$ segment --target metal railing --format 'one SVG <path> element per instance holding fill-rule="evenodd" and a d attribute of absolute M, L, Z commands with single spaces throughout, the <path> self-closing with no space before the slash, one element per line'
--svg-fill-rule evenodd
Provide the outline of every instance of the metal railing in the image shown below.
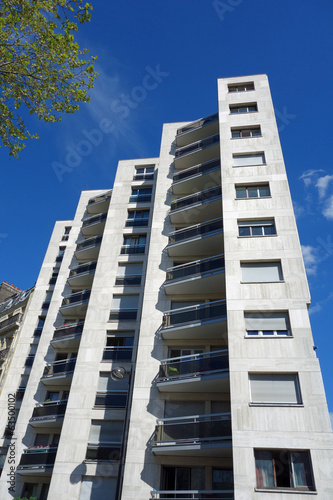
<path fill-rule="evenodd" d="M 120 361 L 131 361 L 132 357 L 133 349 L 132 347 L 122 346 L 118 346 L 116 347 L 105 347 L 104 349 L 103 356 L 103 360 Z"/>
<path fill-rule="evenodd" d="M 94 216 L 88 218 L 83 221 L 82 226 L 83 228 L 93 224 L 100 223 L 105 221 L 107 217 L 107 212 L 104 212 L 104 213 Z"/>
<path fill-rule="evenodd" d="M 0 322 L 0 330 L 7 328 L 16 324 L 16 323 L 20 323 L 20 321 L 22 317 L 22 313 L 18 313 Z"/>
<path fill-rule="evenodd" d="M 180 135 L 198 128 L 209 124 L 218 121 L 218 112 L 213 114 L 195 121 L 190 124 L 185 126 L 178 129 L 177 130 L 177 135 Z"/>
<path fill-rule="evenodd" d="M 56 376 L 62 374 L 68 374 L 73 372 L 75 367 L 76 362 L 76 358 L 74 358 L 69 360 L 63 361 L 64 360 L 54 362 L 46 365 L 44 369 L 43 376 L 44 377 L 49 377 Z"/>
<path fill-rule="evenodd" d="M 224 350 L 215 351 L 199 354 L 195 354 L 179 357 L 166 359 L 161 361 L 161 365 L 159 371 L 159 382 L 180 379 L 184 379 L 199 375 L 224 372 L 228 372 L 229 368 L 228 350 L 224 349 Z"/>
<path fill-rule="evenodd" d="M 170 418 L 158 420 L 156 425 L 153 446 L 180 445 L 188 445 L 200 443 L 214 442 L 229 439 L 231 439 L 231 413 L 216 413 L 218 414 L 200 415 L 185 417 Z"/>
<path fill-rule="evenodd" d="M 211 302 L 199 304 L 182 308 L 166 311 L 163 316 L 163 322 L 162 326 L 164 329 L 187 323 L 207 321 L 217 318 L 226 318 L 226 302 L 224 299 Z"/>
<path fill-rule="evenodd" d="M 88 206 L 92 204 L 97 203 L 111 199 L 111 195 L 112 191 L 107 193 L 106 193 L 102 195 L 96 196 L 88 200 Z"/>
<path fill-rule="evenodd" d="M 231 490 L 156 490 L 151 492 L 151 500 L 176 500 L 181 499 L 204 500 L 210 499 L 217 500 L 234 500 L 234 491 L 230 489 Z"/>
<path fill-rule="evenodd" d="M 131 219 L 127 219 L 125 225 L 125 227 L 144 227 L 148 226 L 149 222 L 149 218 L 135 218 Z"/>
<path fill-rule="evenodd" d="M 60 400 L 58 401 L 54 401 L 46 402 L 41 405 L 36 406 L 33 411 L 32 417 L 31 417 L 30 421 L 40 420 L 44 420 L 50 418 L 62 417 L 65 413 L 67 405 L 67 400 Z"/>
<path fill-rule="evenodd" d="M 194 238 L 200 236 L 206 235 L 210 233 L 222 232 L 223 228 L 223 218 L 218 218 L 202 223 L 198 224 L 185 228 L 179 229 L 169 234 L 169 245 Z"/>
<path fill-rule="evenodd" d="M 60 339 L 69 337 L 73 336 L 77 336 L 81 335 L 84 326 L 84 322 L 82 321 L 83 322 L 78 322 L 71 324 L 66 324 L 56 328 L 53 335 L 53 339 Z"/>
<path fill-rule="evenodd" d="M 126 276 L 117 276 L 116 278 L 115 285 L 128 286 L 140 285 L 141 283 L 142 275 L 130 275 Z"/>
<path fill-rule="evenodd" d="M 137 316 L 137 309 L 118 309 L 116 310 L 111 310 L 109 319 L 112 320 L 124 320 L 131 321 L 136 320 Z"/>
<path fill-rule="evenodd" d="M 34 447 L 25 449 L 17 469 L 24 469 L 40 467 L 41 468 L 53 466 L 54 464 L 57 451 L 57 447 L 53 447 Z"/>
<path fill-rule="evenodd" d="M 142 174 L 136 174 L 133 176 L 133 180 L 153 180 L 154 178 L 154 173 L 144 173 Z"/>
<path fill-rule="evenodd" d="M 88 446 L 86 454 L 86 460 L 92 460 L 96 461 L 100 460 L 113 461 L 119 461 L 120 455 L 121 443 L 109 444 L 101 444 L 103 443 L 96 444 L 88 443 Z"/>
<path fill-rule="evenodd" d="M 147 202 L 151 202 L 151 199 L 152 195 L 150 194 L 138 194 L 136 195 L 131 195 L 129 199 L 129 202 L 132 203 L 138 203 Z"/>
<path fill-rule="evenodd" d="M 102 235 L 98 235 L 91 238 L 89 238 L 78 244 L 77 243 L 76 251 L 86 248 L 97 246 L 101 244 L 102 239 Z"/>
<path fill-rule="evenodd" d="M 199 174 L 203 174 L 220 168 L 220 158 L 216 158 L 216 159 L 211 160 L 189 168 L 181 171 L 174 174 L 173 179 L 174 183 L 194 176 Z"/>
<path fill-rule="evenodd" d="M 224 270 L 224 259 L 223 255 L 219 255 L 203 259 L 183 264 L 167 269 L 166 276 L 166 280 L 165 284 L 179 280 L 190 276 L 192 277 L 201 275 L 206 274 L 214 274 L 218 270 Z"/>
<path fill-rule="evenodd" d="M 70 270 L 69 277 L 72 277 L 87 273 L 91 273 L 91 272 L 95 271 L 97 265 L 97 261 L 93 261 L 91 262 L 79 265 L 76 267 Z"/>
<path fill-rule="evenodd" d="M 125 255 L 136 254 L 144 254 L 145 252 L 145 245 L 123 245 L 121 248 L 121 254 L 127 254 Z"/>
<path fill-rule="evenodd" d="M 97 392 L 96 398 L 95 401 L 95 406 L 97 407 L 120 408 L 125 408 L 127 403 L 127 393 L 113 393 L 101 392 Z"/>
<path fill-rule="evenodd" d="M 1 362 L 7 359 L 10 349 L 10 347 L 7 347 L 3 349 L 0 352 L 0 360 Z M 26 364 L 25 366 L 27 366 Z"/>
<path fill-rule="evenodd" d="M 77 292 L 63 299 L 61 306 L 62 307 L 82 302 L 86 302 L 88 301 L 90 296 L 91 290 L 82 290 L 84 291 Z"/>
<path fill-rule="evenodd" d="M 180 198 L 174 201 L 172 201 L 170 210 L 171 212 L 185 208 L 189 206 L 219 198 L 222 196 L 221 186 L 217 186 L 212 188 L 190 195 Z"/>
<path fill-rule="evenodd" d="M 181 156 L 201 150 L 219 143 L 220 138 L 218 133 L 214 135 L 209 137 L 195 142 L 183 147 L 179 148 L 176 149 L 175 153 L 175 157 L 176 159 L 181 157 Z"/>

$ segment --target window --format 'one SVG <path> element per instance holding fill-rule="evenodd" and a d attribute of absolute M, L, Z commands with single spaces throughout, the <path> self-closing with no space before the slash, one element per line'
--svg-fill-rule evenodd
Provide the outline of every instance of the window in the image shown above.
<path fill-rule="evenodd" d="M 281 264 L 280 262 L 259 262 L 251 263 L 245 262 L 247 263 L 241 263 L 242 277 L 242 282 L 273 282 L 282 281 L 283 279 Z"/>
<path fill-rule="evenodd" d="M 242 221 L 238 220 L 238 233 L 240 237 L 253 236 L 267 236 L 276 235 L 276 231 L 274 219 L 268 219 L 266 220 L 248 220 Z"/>
<path fill-rule="evenodd" d="M 182 490 L 205 490 L 205 469 L 202 467 L 162 467 L 162 486 L 163 490 L 169 491 Z"/>
<path fill-rule="evenodd" d="M 104 350 L 103 356 L 103 360 L 122 361 L 131 361 L 132 357 L 133 348 L 134 342 L 134 332 L 128 331 L 124 332 L 114 331 L 116 332 L 108 331 L 107 334 L 106 348 Z"/>
<path fill-rule="evenodd" d="M 113 295 L 112 303 L 111 305 L 110 320 L 123 320 L 132 321 L 137 319 L 137 314 L 139 298 L 139 295 Z"/>
<path fill-rule="evenodd" d="M 255 185 L 256 184 L 250 185 L 252 184 L 245 186 L 236 186 L 236 197 L 237 199 L 256 198 L 269 197 L 270 193 L 269 184 Z"/>
<path fill-rule="evenodd" d="M 231 115 L 232 114 L 241 114 L 245 113 L 258 112 L 257 103 L 242 103 L 244 104 L 231 105 L 229 106 Z"/>
<path fill-rule="evenodd" d="M 152 180 L 154 177 L 155 166 L 153 165 L 148 165 L 146 166 L 136 166 L 135 168 L 135 172 L 133 180 Z"/>
<path fill-rule="evenodd" d="M 244 314 L 246 332 L 248 336 L 265 336 L 269 337 L 276 336 L 291 336 L 289 317 L 287 312 L 249 312 Z"/>
<path fill-rule="evenodd" d="M 140 263 L 133 263 L 119 264 L 118 267 L 117 275 L 115 284 L 118 285 L 125 286 L 140 285 L 141 283 L 143 263 L 139 262 Z"/>
<path fill-rule="evenodd" d="M 123 431 L 124 423 L 123 421 L 105 420 L 92 420 L 90 432 L 89 443 L 120 443 L 121 441 Z"/>
<path fill-rule="evenodd" d="M 232 84 L 228 85 L 228 89 L 229 93 L 239 92 L 250 91 L 254 90 L 254 83 L 252 82 L 247 82 L 249 83 Z"/>
<path fill-rule="evenodd" d="M 213 490 L 234 490 L 233 472 L 231 469 L 227 469 L 213 468 L 212 471 L 212 482 Z"/>
<path fill-rule="evenodd" d="M 265 158 L 265 156 L 263 152 L 258 153 L 238 154 L 233 155 L 233 167 L 248 166 L 254 166 L 263 165 L 266 163 Z"/>
<path fill-rule="evenodd" d="M 100 372 L 99 375 L 98 388 L 98 392 L 106 392 L 127 391 L 128 389 L 128 384 L 129 380 L 128 377 L 124 377 L 123 379 L 119 379 L 115 380 L 111 377 L 111 373 L 109 372 Z"/>
<path fill-rule="evenodd" d="M 255 450 L 256 477 L 257 483 L 257 488 L 264 489 L 291 489 L 303 491 L 306 490 L 315 491 L 310 455 L 309 451 L 291 451 L 282 449 L 280 450 Z"/>
<path fill-rule="evenodd" d="M 146 235 L 127 235 L 129 236 L 124 236 L 123 245 L 121 249 L 121 254 L 143 254 L 145 251 Z"/>
<path fill-rule="evenodd" d="M 126 227 L 145 226 L 149 225 L 148 224 L 149 218 L 149 210 L 131 210 L 133 211 L 128 211 L 128 218 L 126 222 Z"/>
<path fill-rule="evenodd" d="M 129 378 L 125 377 L 122 379 L 115 379 L 111 377 L 111 373 L 107 372 L 100 372 L 99 376 L 98 389 L 95 401 L 95 407 L 122 408 L 126 408 L 128 386 Z"/>
<path fill-rule="evenodd" d="M 143 202 L 149 202 L 151 201 L 152 191 L 152 187 L 140 188 L 136 188 L 132 187 L 132 193 L 129 201 L 134 203 Z"/>
<path fill-rule="evenodd" d="M 298 376 L 297 374 L 291 374 L 271 373 L 267 374 L 259 373 L 249 374 L 251 399 L 250 397 L 251 403 L 266 404 L 300 404 L 302 403 L 299 385 Z"/>
<path fill-rule="evenodd" d="M 231 130 L 231 134 L 232 138 L 241 138 L 260 137 L 261 135 L 261 130 L 260 126 L 256 126 L 254 127 L 249 127 L 238 129 L 240 128 L 232 128 Z"/>

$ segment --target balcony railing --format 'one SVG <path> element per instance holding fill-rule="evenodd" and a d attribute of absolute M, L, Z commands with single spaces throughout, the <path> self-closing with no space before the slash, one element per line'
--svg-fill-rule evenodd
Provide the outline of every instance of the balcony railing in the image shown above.
<path fill-rule="evenodd" d="M 182 229 L 177 230 L 169 234 L 169 244 L 172 244 L 191 239 L 199 236 L 203 236 L 209 233 L 221 232 L 223 229 L 223 222 L 222 218 L 217 218 L 219 219 L 215 219 L 199 224 L 195 225 Z"/>
<path fill-rule="evenodd" d="M 107 347 L 104 349 L 103 356 L 103 360 L 118 361 L 131 361 L 132 357 L 133 348 L 132 347 L 122 346 L 118 346 L 116 347 Z"/>
<path fill-rule="evenodd" d="M 142 275 L 129 275 L 127 276 L 120 276 L 116 277 L 116 280 L 115 285 L 126 286 L 137 286 L 141 284 Z"/>
<path fill-rule="evenodd" d="M 188 277 L 192 277 L 199 276 L 205 274 L 211 274 L 218 270 L 224 269 L 224 259 L 223 255 L 220 255 L 196 261 L 172 267 L 167 270 L 166 279 L 166 284 L 174 281 L 181 280 Z"/>
<path fill-rule="evenodd" d="M 150 194 L 140 194 L 136 195 L 131 195 L 129 201 L 131 203 L 138 203 L 147 202 L 151 202 L 151 199 L 152 195 Z"/>
<path fill-rule="evenodd" d="M 107 201 L 109 199 L 111 199 L 111 193 L 109 192 L 102 195 L 96 196 L 90 199 L 89 198 L 88 205 L 93 205 L 91 204 L 98 203 L 103 201 Z"/>
<path fill-rule="evenodd" d="M 149 222 L 149 218 L 132 218 L 134 219 L 130 219 L 126 220 L 125 227 L 144 227 L 148 226 Z"/>
<path fill-rule="evenodd" d="M 208 321 L 213 319 L 226 317 L 226 300 L 219 300 L 211 302 L 172 310 L 164 312 L 162 328 L 169 328 L 178 325 L 197 322 Z"/>
<path fill-rule="evenodd" d="M 44 369 L 43 376 L 43 378 L 57 376 L 62 374 L 67 375 L 74 372 L 74 370 L 76 362 L 76 358 L 65 361 L 56 361 L 52 363 L 46 365 Z"/>
<path fill-rule="evenodd" d="M 96 461 L 100 460 L 109 461 L 118 461 L 120 457 L 120 452 L 121 444 L 119 443 L 103 445 L 104 444 L 94 444 L 88 443 L 88 448 L 86 454 L 86 460 L 91 460 Z"/>
<path fill-rule="evenodd" d="M 125 408 L 127 403 L 127 393 L 116 393 L 98 392 L 96 396 L 95 403 L 95 407 L 121 408 Z"/>
<path fill-rule="evenodd" d="M 194 416 L 162 419 L 157 421 L 153 446 L 188 445 L 213 442 L 224 440 L 231 439 L 231 417 L 230 413 L 220 413 L 216 414 Z"/>
<path fill-rule="evenodd" d="M 71 324 L 66 324 L 61 326 L 57 328 L 56 329 L 53 335 L 53 340 L 57 340 L 69 337 L 76 336 L 80 336 L 83 330 L 84 324 L 83 320 L 82 322 L 78 322 Z"/>
<path fill-rule="evenodd" d="M 17 469 L 21 470 L 33 468 L 34 469 L 39 468 L 52 467 L 54 464 L 57 451 L 57 447 L 46 447 L 42 448 L 34 447 L 24 450 L 24 451 Z"/>
<path fill-rule="evenodd" d="M 85 290 L 73 294 L 68 297 L 65 297 L 62 302 L 61 307 L 62 307 L 82 302 L 86 302 L 88 301 L 90 296 L 91 290 Z"/>
<path fill-rule="evenodd" d="M 58 401 L 47 402 L 34 408 L 32 416 L 29 422 L 37 421 L 46 420 L 64 416 L 66 409 L 67 405 L 67 401 L 60 400 Z"/>
<path fill-rule="evenodd" d="M 91 238 L 89 238 L 78 244 L 76 248 L 76 251 L 86 248 L 97 246 L 101 244 L 102 239 L 102 235 L 98 235 L 100 236 L 95 236 Z"/>
<path fill-rule="evenodd" d="M 217 121 L 218 119 L 218 113 L 214 113 L 214 114 L 208 116 L 195 121 L 190 124 L 178 129 L 177 131 L 177 135 L 179 135 L 193 130 Z"/>
<path fill-rule="evenodd" d="M 92 224 L 101 223 L 105 221 L 107 217 L 107 212 L 104 212 L 104 213 L 94 216 L 88 218 L 83 221 L 82 226 L 82 227 L 86 227 L 92 225 Z"/>
<path fill-rule="evenodd" d="M 154 173 L 143 173 L 141 174 L 136 174 L 133 176 L 133 180 L 153 180 L 154 178 Z"/>
<path fill-rule="evenodd" d="M 212 188 L 202 191 L 193 195 L 189 195 L 178 199 L 171 203 L 171 212 L 185 208 L 194 205 L 215 199 L 220 198 L 222 194 L 221 186 L 217 186 Z"/>
<path fill-rule="evenodd" d="M 159 372 L 159 382 L 191 378 L 191 377 L 199 375 L 205 375 L 213 373 L 228 372 L 229 367 L 228 354 L 228 350 L 221 350 L 201 354 L 189 355 L 175 358 L 171 358 L 161 361 L 161 364 Z"/>
<path fill-rule="evenodd" d="M 2 362 L 7 359 L 10 349 L 10 347 L 7 347 L 5 348 L 0 351 L 0 362 Z"/>
<path fill-rule="evenodd" d="M 123 245 L 121 248 L 121 254 L 127 254 L 125 255 L 136 254 L 144 254 L 145 252 L 145 245 Z"/>
<path fill-rule="evenodd" d="M 204 500 L 210 499 L 215 500 L 234 500 L 234 490 L 156 490 L 151 493 L 151 500 L 176 500 L 181 499 Z"/>
<path fill-rule="evenodd" d="M 15 325 L 21 321 L 22 315 L 21 313 L 18 313 L 0 322 L 0 331 L 8 328 Z"/>
<path fill-rule="evenodd" d="M 219 134 L 215 134 L 215 135 L 209 137 L 193 143 L 189 145 L 176 149 L 175 153 L 175 157 L 176 159 L 187 154 L 204 149 L 211 146 L 219 143 L 220 137 L 219 139 Z"/>
<path fill-rule="evenodd" d="M 133 321 L 137 319 L 137 309 L 120 309 L 116 310 L 111 310 L 109 319 L 112 320 L 122 320 Z"/>
<path fill-rule="evenodd" d="M 72 277 L 87 273 L 90 273 L 95 271 L 97 265 L 97 261 L 93 261 L 88 263 L 82 264 L 70 270 L 69 277 Z"/>
<path fill-rule="evenodd" d="M 176 182 L 187 179 L 199 174 L 204 174 L 216 169 L 220 169 L 220 160 L 221 159 L 217 158 L 192 167 L 191 167 L 180 172 L 174 174 L 173 178 L 173 182 Z"/>

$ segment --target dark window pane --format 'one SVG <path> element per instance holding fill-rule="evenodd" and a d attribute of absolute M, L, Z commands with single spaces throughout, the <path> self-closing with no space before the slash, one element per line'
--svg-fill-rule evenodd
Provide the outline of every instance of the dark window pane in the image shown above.
<path fill-rule="evenodd" d="M 251 235 L 250 231 L 250 227 L 239 227 L 239 236 L 249 236 Z"/>
<path fill-rule="evenodd" d="M 246 188 L 244 187 L 237 187 L 236 190 L 236 198 L 246 198 Z"/>

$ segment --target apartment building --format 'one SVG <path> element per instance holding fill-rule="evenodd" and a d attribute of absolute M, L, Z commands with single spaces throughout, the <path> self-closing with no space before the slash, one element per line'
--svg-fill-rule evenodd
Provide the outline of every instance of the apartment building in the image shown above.
<path fill-rule="evenodd" d="M 32 495 L 41 500 L 160 500 L 181 498 L 227 500 L 269 499 L 298 500 L 314 495 L 321 500 L 332 500 L 333 439 L 319 364 L 314 349 L 308 313 L 310 298 L 268 82 L 266 75 L 218 79 L 218 112 L 192 122 L 164 124 L 159 158 L 120 161 L 112 190 L 83 191 L 73 220 L 56 222 L 13 360 L 13 375 L 8 377 L 0 400 L 1 420 L 5 430 L 7 394 L 18 394 L 28 349 L 38 328 L 38 344 L 22 398 L 15 406 L 20 408 L 11 439 L 4 437 L 1 449 L 8 449 L 0 482 L 0 499 Z"/>

